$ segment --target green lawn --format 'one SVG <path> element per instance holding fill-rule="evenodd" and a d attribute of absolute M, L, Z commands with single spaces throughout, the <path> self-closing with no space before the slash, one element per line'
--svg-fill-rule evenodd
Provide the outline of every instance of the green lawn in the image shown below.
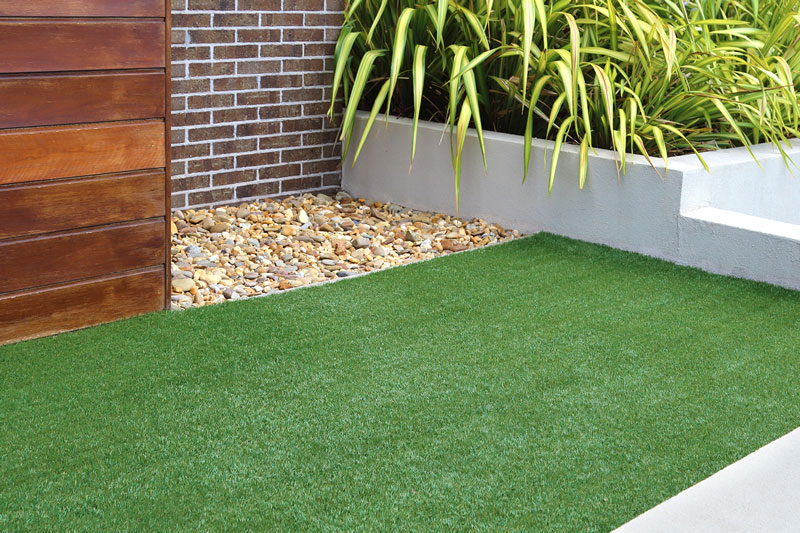
<path fill-rule="evenodd" d="M 0 348 L 0 529 L 201 529 L 244 528 L 379 529 L 522 528 L 608 531 L 800 424 L 800 293 L 711 275 L 603 247 L 542 235 L 504 245 L 430 261 L 336 284 L 179 313 L 161 313 L 67 335 Z"/>

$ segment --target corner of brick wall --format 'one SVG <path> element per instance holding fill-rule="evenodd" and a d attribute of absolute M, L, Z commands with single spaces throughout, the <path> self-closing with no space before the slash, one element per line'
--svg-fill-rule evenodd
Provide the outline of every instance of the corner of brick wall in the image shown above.
<path fill-rule="evenodd" d="M 336 190 L 341 182 L 340 163 L 342 150 L 336 140 L 337 126 L 325 116 L 329 105 L 335 43 L 342 20 L 343 0 L 172 0 L 172 81 L 173 85 L 172 142 L 173 209 L 236 203 L 267 197 L 280 197 L 303 192 Z"/>

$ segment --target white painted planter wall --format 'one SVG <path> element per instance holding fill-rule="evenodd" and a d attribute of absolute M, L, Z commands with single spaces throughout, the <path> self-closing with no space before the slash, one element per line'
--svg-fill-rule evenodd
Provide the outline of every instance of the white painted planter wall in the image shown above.
<path fill-rule="evenodd" d="M 668 174 L 661 159 L 652 159 L 661 177 L 642 156 L 629 157 L 626 173 L 619 177 L 614 153 L 603 149 L 591 154 L 585 190 L 578 188 L 578 146 L 564 146 L 551 197 L 547 193 L 551 144 L 534 139 L 528 179 L 522 183 L 522 136 L 485 132 L 488 172 L 484 171 L 476 133 L 471 130 L 465 145 L 461 184 L 460 215 L 464 218 L 478 217 L 529 233 L 544 231 L 633 251 L 717 273 L 737 276 L 800 289 L 800 171 L 790 172 L 777 150 L 768 144 L 753 147 L 763 170 L 743 147 L 704 154 L 712 173 L 707 173 L 695 156 L 670 157 Z M 449 137 L 441 124 L 420 122 L 416 158 L 410 170 L 411 120 L 379 117 L 355 166 L 351 159 L 367 116 L 359 113 L 351 154 L 343 169 L 343 188 L 359 197 L 379 199 L 422 210 L 455 214 L 454 176 L 450 156 Z M 788 153 L 800 165 L 800 142 L 794 142 Z"/>

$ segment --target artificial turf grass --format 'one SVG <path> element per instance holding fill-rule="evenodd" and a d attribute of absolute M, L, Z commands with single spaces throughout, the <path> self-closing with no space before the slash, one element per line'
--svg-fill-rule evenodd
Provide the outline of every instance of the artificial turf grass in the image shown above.
<path fill-rule="evenodd" d="M 800 424 L 797 349 L 800 336 L 800 294 L 760 284 L 724 278 L 638 256 L 547 235 L 320 287 L 180 313 L 161 313 L 52 338 L 0 348 L 0 528 L 393 528 L 525 528 L 609 530 Z"/>

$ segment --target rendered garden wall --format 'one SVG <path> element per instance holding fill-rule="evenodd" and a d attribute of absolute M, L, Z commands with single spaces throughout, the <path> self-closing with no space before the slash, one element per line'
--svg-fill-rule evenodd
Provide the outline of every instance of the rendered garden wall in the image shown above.
<path fill-rule="evenodd" d="M 764 144 L 754 148 L 761 168 L 743 147 L 704 155 L 712 172 L 706 172 L 694 155 L 670 158 L 667 172 L 663 161 L 653 159 L 658 174 L 642 156 L 629 158 L 625 174 L 618 174 L 614 153 L 603 149 L 591 155 L 585 190 L 578 188 L 578 147 L 564 147 L 551 196 L 547 196 L 549 157 L 544 154 L 551 143 L 534 140 L 529 177 L 522 183 L 522 137 L 485 132 L 489 173 L 485 173 L 475 132 L 471 131 L 466 142 L 462 171 L 459 215 L 465 218 L 478 217 L 531 233 L 544 231 L 628 250 L 711 271 L 800 289 L 800 203 L 800 171 L 791 172 L 776 149 Z M 378 118 L 355 167 L 350 155 L 343 168 L 343 187 L 357 196 L 391 201 L 414 208 L 455 213 L 456 205 L 448 135 L 441 124 L 420 122 L 415 163 L 410 167 L 411 120 Z M 800 142 L 794 142 L 788 153 L 800 163 Z M 354 138 L 359 139 L 366 117 L 360 113 Z"/>

